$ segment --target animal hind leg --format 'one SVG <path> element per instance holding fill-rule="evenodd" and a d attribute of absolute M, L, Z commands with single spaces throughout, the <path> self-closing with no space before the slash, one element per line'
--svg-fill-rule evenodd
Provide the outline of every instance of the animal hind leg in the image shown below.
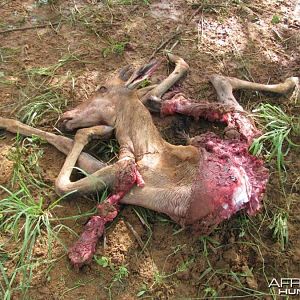
<path fill-rule="evenodd" d="M 171 62 L 175 63 L 175 67 L 172 73 L 165 79 L 160 83 L 157 85 L 142 97 L 141 101 L 146 105 L 149 110 L 159 112 L 160 110 L 161 105 L 162 101 L 161 99 L 162 95 L 166 92 L 188 72 L 189 66 L 181 57 L 172 54 L 168 54 L 168 58 Z"/>
<path fill-rule="evenodd" d="M 241 139 L 250 144 L 254 138 L 260 135 L 260 131 L 256 128 L 254 123 L 250 116 L 245 113 L 243 108 L 234 97 L 233 92 L 234 89 L 243 89 L 241 88 L 273 92 L 285 94 L 298 85 L 298 78 L 294 77 L 288 78 L 285 82 L 275 85 L 266 85 L 245 81 L 230 77 L 226 77 L 217 75 L 214 75 L 209 78 L 217 92 L 218 102 L 210 103 L 206 101 L 198 102 L 194 102 L 182 94 L 177 94 L 170 100 L 164 101 L 161 106 L 161 113 L 164 115 L 170 115 L 176 113 L 192 116 L 196 119 L 200 117 L 213 121 L 219 121 L 228 125 L 225 130 L 225 137 L 236 139 Z"/>
<path fill-rule="evenodd" d="M 220 103 L 232 105 L 238 110 L 243 111 L 243 109 L 239 103 L 238 103 L 233 94 L 233 90 L 244 89 L 270 92 L 282 94 L 286 94 L 296 87 L 299 83 L 299 77 L 291 77 L 287 79 L 282 83 L 276 84 L 263 84 L 246 81 L 231 77 L 228 77 L 217 75 L 210 76 L 210 80 L 214 87 L 217 93 L 218 99 Z"/>
<path fill-rule="evenodd" d="M 243 113 L 243 109 L 236 99 L 233 94 L 233 90 L 244 89 L 260 91 L 264 91 L 282 94 L 286 94 L 299 85 L 299 77 L 291 77 L 287 79 L 282 83 L 269 85 L 267 84 L 263 84 L 246 81 L 231 77 L 227 77 L 218 75 L 213 75 L 209 78 L 217 93 L 219 103 L 220 103 L 234 107 L 234 111 L 225 115 L 224 118 L 228 126 L 225 130 L 226 136 L 230 138 L 240 138 L 247 141 L 249 145 L 254 138 L 260 135 L 260 131 L 255 126 L 251 117 L 245 113 Z"/>

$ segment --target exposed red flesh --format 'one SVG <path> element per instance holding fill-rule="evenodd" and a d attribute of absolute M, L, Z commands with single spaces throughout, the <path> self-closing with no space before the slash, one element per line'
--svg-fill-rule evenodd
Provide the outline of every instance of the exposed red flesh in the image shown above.
<path fill-rule="evenodd" d="M 252 140 L 261 133 L 255 126 L 251 119 L 242 112 L 234 111 L 234 107 L 222 104 L 204 102 L 198 103 L 192 102 L 181 94 L 177 94 L 173 99 L 164 101 L 161 108 L 162 115 L 171 115 L 177 113 L 192 116 L 197 119 L 201 117 L 209 120 L 222 122 L 228 125 L 226 129 L 227 132 L 233 130 L 237 132 L 236 138 L 230 139 L 222 139 L 211 133 L 204 134 L 191 139 L 191 144 L 199 148 L 202 153 L 202 159 L 199 166 L 199 171 L 194 182 L 191 203 L 188 214 L 187 224 L 193 224 L 198 230 L 204 234 L 208 234 L 211 230 L 223 220 L 228 218 L 241 209 L 245 209 L 249 215 L 253 215 L 259 210 L 268 179 L 269 175 L 268 171 L 263 165 L 263 161 L 247 152 Z"/>
<path fill-rule="evenodd" d="M 219 121 L 227 124 L 227 132 L 234 130 L 238 134 L 236 139 L 222 139 L 211 133 L 207 133 L 192 139 L 191 144 L 199 148 L 203 158 L 200 163 L 198 173 L 193 183 L 193 190 L 190 205 L 185 224 L 193 224 L 202 234 L 207 234 L 222 221 L 228 218 L 241 209 L 245 209 L 248 214 L 253 215 L 259 210 L 261 201 L 268 179 L 268 170 L 264 168 L 262 160 L 249 154 L 248 148 L 254 137 L 260 134 L 250 119 L 242 112 L 235 111 L 233 106 L 209 102 L 194 103 L 185 98 L 182 94 L 178 94 L 171 100 L 164 101 L 160 112 L 164 115 L 179 113 L 191 116 L 197 119 L 201 117 L 213 121 Z M 74 266 L 78 268 L 90 261 L 95 253 L 97 241 L 103 235 L 105 223 L 112 221 L 118 215 L 118 204 L 135 183 L 143 188 L 144 182 L 133 160 L 120 162 L 120 170 L 116 178 L 115 187 L 112 195 L 98 206 L 99 215 L 92 217 L 86 225 L 81 237 L 69 251 L 69 257 Z"/>
<path fill-rule="evenodd" d="M 74 267 L 78 269 L 91 261 L 95 253 L 98 240 L 103 235 L 106 223 L 111 222 L 117 216 L 119 209 L 118 205 L 120 201 L 131 188 L 136 184 L 142 188 L 144 185 L 144 181 L 135 164 L 134 161 L 125 161 L 125 166 L 121 167 L 116 179 L 115 187 L 113 193 L 102 203 L 98 207 L 99 215 L 91 217 L 91 218 L 85 226 L 84 230 L 77 242 L 69 249 L 68 256 Z"/>
<path fill-rule="evenodd" d="M 170 100 L 167 100 L 162 103 L 161 112 L 162 115 L 170 115 L 178 113 L 191 116 L 196 119 L 203 118 L 213 122 L 216 121 L 224 123 L 228 125 L 226 131 L 233 129 L 237 131 L 240 135 L 239 139 L 246 141 L 249 145 L 254 138 L 260 135 L 261 133 L 255 126 L 249 117 L 243 112 L 235 111 L 234 107 L 230 105 L 223 104 L 219 103 L 211 103 L 204 101 L 198 102 L 200 103 L 193 102 L 185 97 L 184 95 L 178 94 Z"/>
<path fill-rule="evenodd" d="M 212 133 L 207 133 L 198 137 L 192 144 L 202 149 L 203 157 L 199 170 L 193 185 L 193 190 L 189 217 L 192 224 L 194 218 L 199 219 L 199 212 L 205 206 L 210 212 L 208 215 L 204 213 L 203 218 L 196 225 L 197 229 L 206 234 L 210 232 L 213 227 L 217 225 L 222 221 L 230 217 L 239 210 L 244 209 L 249 215 L 253 215 L 260 209 L 262 197 L 265 191 L 269 175 L 268 171 L 264 166 L 262 160 L 248 153 L 248 144 L 242 141 L 221 139 Z"/>

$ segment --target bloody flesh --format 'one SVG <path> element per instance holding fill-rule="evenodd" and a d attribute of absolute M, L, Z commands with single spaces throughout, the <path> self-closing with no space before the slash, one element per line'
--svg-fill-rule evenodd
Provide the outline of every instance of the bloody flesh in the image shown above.
<path fill-rule="evenodd" d="M 69 249 L 68 256 L 74 267 L 78 269 L 83 265 L 91 261 L 96 250 L 96 246 L 99 239 L 103 234 L 105 229 L 105 224 L 114 220 L 119 211 L 119 202 L 124 196 L 131 189 L 134 184 L 136 184 L 140 187 L 144 187 L 144 182 L 141 175 L 137 169 L 133 160 L 123 160 L 115 185 L 113 193 L 102 203 L 98 205 L 98 215 L 92 217 L 85 226 L 84 230 L 77 242 Z"/>
<path fill-rule="evenodd" d="M 187 224 L 191 224 L 196 230 L 204 234 L 208 234 L 212 229 L 222 221 L 230 217 L 239 210 L 244 209 L 249 215 L 253 215 L 261 208 L 261 201 L 265 190 L 269 175 L 268 171 L 264 166 L 262 160 L 250 154 L 248 149 L 252 142 L 260 133 L 250 118 L 246 116 L 245 112 L 240 112 L 236 111 L 229 105 L 223 105 L 219 103 L 212 103 L 204 102 L 198 103 L 192 102 L 181 95 L 177 95 L 170 100 L 163 101 L 161 111 L 162 115 L 170 115 L 179 113 L 191 116 L 197 119 L 201 117 L 211 121 L 218 121 L 227 124 L 224 134 L 231 132 L 230 139 L 222 139 L 210 132 L 201 135 L 191 139 L 190 144 L 200 149 L 202 159 L 199 166 L 199 170 L 194 182 L 192 196 L 186 222 Z M 198 217 L 203 211 L 203 219 Z M 205 213 L 210 210 L 209 214 Z M 236 133 L 232 136 L 232 132 Z"/>

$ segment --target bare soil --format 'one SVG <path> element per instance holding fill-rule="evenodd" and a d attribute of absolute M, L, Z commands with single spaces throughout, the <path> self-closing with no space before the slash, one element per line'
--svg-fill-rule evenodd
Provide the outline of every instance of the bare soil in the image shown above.
<path fill-rule="evenodd" d="M 214 91 L 208 82 L 208 76 L 216 73 L 264 83 L 274 83 L 282 81 L 290 76 L 299 76 L 300 64 L 299 6 L 294 0 L 280 1 L 202 1 L 184 0 L 144 1 L 100 1 L 84 0 L 64 1 L 9 1 L 1 0 L 0 5 L 0 31 L 52 22 L 60 24 L 49 27 L 0 33 L 0 116 L 16 118 L 23 92 L 33 98 L 38 92 L 25 72 L 31 68 L 55 65 L 64 55 L 72 53 L 81 59 L 69 62 L 56 71 L 49 84 L 61 83 L 61 92 L 68 101 L 68 109 L 86 100 L 96 87 L 117 70 L 130 63 L 136 65 L 146 62 L 159 45 L 173 35 L 178 27 L 181 33 L 163 47 L 169 49 L 174 45 L 173 52 L 186 60 L 190 66 L 190 71 L 186 80 L 182 83 L 185 93 L 196 99 L 215 99 Z M 242 213 L 223 223 L 205 240 L 191 234 L 188 229 L 177 232 L 179 228 L 165 217 L 151 213 L 150 222 L 152 233 L 147 250 L 143 252 L 128 222 L 145 243 L 148 237 L 148 231 L 136 214 L 133 207 L 124 207 L 119 218 L 107 229 L 105 239 L 100 241 L 96 256 L 108 258 L 115 267 L 126 266 L 130 274 L 120 282 L 116 281 L 111 288 L 111 299 L 138 299 L 138 292 L 145 290 L 141 298 L 160 299 L 207 299 L 214 296 L 247 299 L 271 299 L 268 283 L 273 278 L 289 277 L 300 278 L 300 207 L 300 174 L 299 151 L 296 147 L 287 157 L 288 176 L 285 183 L 286 197 L 282 191 L 274 162 L 269 164 L 271 176 L 261 213 L 254 217 L 248 218 Z M 25 299 L 107 299 L 114 272 L 108 267 L 104 268 L 94 261 L 79 272 L 72 269 L 62 246 L 56 243 L 52 252 L 58 260 L 50 264 L 41 265 L 37 270 Z M 165 138 L 174 143 L 181 143 L 176 131 L 187 125 L 190 136 L 206 130 L 218 130 L 215 125 L 201 121 L 197 123 L 184 117 L 171 117 L 164 119 L 155 114 L 154 120 Z M 64 160 L 64 156 L 51 146 L 43 145 L 44 154 L 39 162 L 45 182 L 52 186 Z M 289 113 L 299 114 L 299 107 L 294 103 L 289 103 L 287 98 L 251 92 L 240 92 L 237 96 L 241 103 L 250 110 L 263 101 L 280 104 Z M 282 250 L 279 243 L 273 238 L 270 226 L 273 215 L 281 209 L 286 211 L 288 201 L 290 205 L 288 224 L 289 242 L 286 249 Z M 8 133 L 0 139 L 0 184 L 10 187 L 13 164 L 9 156 L 14 136 Z M 65 217 L 82 213 L 94 208 L 97 203 L 92 199 L 79 197 L 63 201 L 56 211 L 57 216 Z M 79 234 L 88 218 L 82 218 L 77 221 L 61 221 Z M 43 257 L 47 252 L 47 240 L 40 238 L 34 254 Z M 77 238 L 67 231 L 60 235 L 67 248 Z M 54 132 L 54 122 L 46 116 L 39 128 Z M 121 42 L 126 44 L 121 54 L 113 49 L 113 45 Z M 47 203 L 56 200 L 55 193 L 49 189 Z M 0 244 L 9 242 L 8 237 L 1 235 Z M 13 299 L 22 299 L 23 295 L 16 293 Z M 12 267 L 14 262 L 7 261 L 5 266 Z M 165 67 L 160 74 L 164 76 L 168 73 Z M 11 84 L 3 83 L 2 79 L 8 80 Z M 162 52 L 158 50 L 157 57 L 162 56 Z"/>

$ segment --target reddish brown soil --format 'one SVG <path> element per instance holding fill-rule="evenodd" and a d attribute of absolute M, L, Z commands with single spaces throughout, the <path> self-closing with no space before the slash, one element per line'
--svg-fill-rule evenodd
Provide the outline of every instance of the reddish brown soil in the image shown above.
<path fill-rule="evenodd" d="M 174 34 L 178 25 L 182 31 L 173 52 L 181 56 L 189 63 L 191 70 L 183 85 L 185 92 L 196 99 L 214 99 L 215 95 L 207 79 L 212 72 L 261 82 L 279 82 L 290 76 L 298 76 L 300 71 L 299 24 L 296 20 L 295 1 L 242 1 L 214 1 L 152 1 L 150 6 L 141 1 L 135 1 L 130 5 L 120 5 L 121 1 L 114 1 L 109 5 L 101 1 L 83 0 L 69 1 L 59 0 L 49 4 L 37 6 L 34 0 L 18 1 L 0 1 L 0 30 L 7 30 L 12 26 L 19 27 L 32 26 L 49 21 L 62 23 L 58 26 L 5 33 L 0 33 L 0 96 L 0 116 L 17 117 L 16 109 L 24 91 L 32 98 L 37 92 L 31 85 L 25 71 L 33 67 L 49 66 L 56 63 L 63 56 L 69 53 L 80 55 L 81 61 L 69 62 L 57 71 L 50 84 L 62 83 L 62 92 L 69 101 L 68 107 L 72 107 L 84 100 L 95 88 L 116 70 L 129 63 L 137 65 L 147 61 L 157 46 Z M 300 178 L 299 150 L 294 149 L 287 158 L 288 177 L 285 186 L 287 193 L 286 198 L 282 193 L 275 167 L 270 163 L 271 176 L 264 202 L 264 208 L 259 215 L 250 219 L 241 214 L 224 223 L 212 233 L 206 243 L 186 230 L 176 233 L 179 228 L 165 218 L 153 213 L 150 222 L 153 234 L 146 250 L 142 253 L 138 242 L 127 223 L 131 225 L 145 243 L 148 237 L 146 229 L 131 207 L 124 207 L 120 217 L 107 230 L 105 243 L 101 239 L 96 255 L 106 257 L 117 267 L 124 265 L 130 274 L 120 282 L 115 282 L 111 289 L 111 299 L 135 299 L 145 285 L 148 289 L 142 297 L 153 299 L 207 299 L 216 292 L 218 296 L 270 299 L 267 279 L 286 277 L 300 278 L 299 202 Z M 94 261 L 78 273 L 71 268 L 62 246 L 58 244 L 54 246 L 54 256 L 59 259 L 51 264 L 40 265 L 25 299 L 109 299 L 109 287 L 115 271 L 100 266 Z M 64 156 L 51 146 L 43 145 L 44 156 L 40 159 L 43 180 L 52 186 L 64 160 Z M 289 222 L 289 243 L 284 252 L 272 237 L 270 226 L 273 215 L 280 209 L 286 210 L 290 201 Z M 13 135 L 7 134 L 4 139 L 0 139 L 0 184 L 9 186 L 13 165 L 8 154 L 13 143 Z M 242 91 L 238 96 L 244 106 L 250 109 L 262 101 L 280 102 L 289 113 L 300 113 L 294 103 L 286 103 L 287 99 Z M 62 202 L 56 213 L 59 217 L 75 215 L 92 209 L 96 204 L 94 200 L 80 197 Z M 165 138 L 174 143 L 180 142 L 175 130 L 192 121 L 183 117 L 162 119 L 154 115 L 155 122 Z M 110 47 L 110 41 L 128 42 L 123 53 L 119 54 L 108 52 L 104 59 L 103 49 Z M 218 130 L 214 125 L 201 122 L 192 122 L 189 134 L 193 135 L 208 128 Z M 42 258 L 47 252 L 47 241 L 41 236 L 35 249 L 35 254 Z M 87 218 L 76 221 L 62 221 L 79 234 Z M 65 231 L 61 237 L 67 248 L 77 237 Z M 47 122 L 47 116 L 40 128 L 53 131 L 54 121 Z M 47 202 L 50 203 L 56 199 L 55 193 L 49 190 Z M 0 234 L 0 244 L 9 242 L 8 237 Z M 186 266 L 183 271 L 175 272 L 184 262 Z M 1 84 L 3 77 L 14 84 Z M 279 16 L 279 24 L 274 24 L 274 15 Z M 168 49 L 175 43 L 174 39 L 166 45 Z M 159 280 L 158 272 L 167 276 Z M 16 293 L 14 299 L 21 299 L 22 295 Z M 5 266 L 12 267 L 14 263 L 8 261 Z M 197 3 L 209 3 L 200 7 Z"/>

